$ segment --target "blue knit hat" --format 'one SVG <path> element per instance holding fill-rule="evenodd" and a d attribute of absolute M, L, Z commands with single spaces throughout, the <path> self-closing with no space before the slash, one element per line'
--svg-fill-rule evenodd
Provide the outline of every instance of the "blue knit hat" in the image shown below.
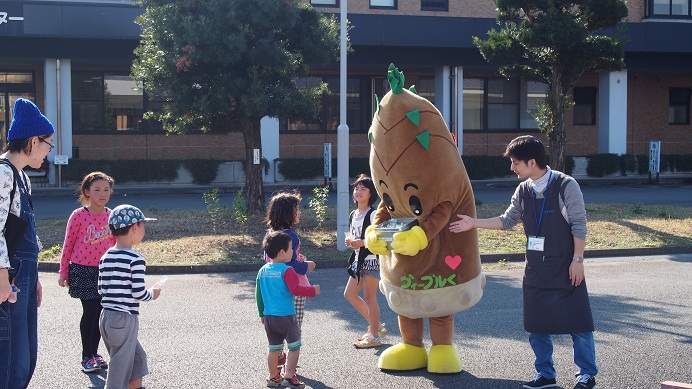
<path fill-rule="evenodd" d="M 35 104 L 29 100 L 21 98 L 16 100 L 13 110 L 13 119 L 8 131 L 7 140 L 10 141 L 18 139 L 28 138 L 34 136 L 50 135 L 54 133 L 54 127 L 47 118 L 43 115 Z"/>

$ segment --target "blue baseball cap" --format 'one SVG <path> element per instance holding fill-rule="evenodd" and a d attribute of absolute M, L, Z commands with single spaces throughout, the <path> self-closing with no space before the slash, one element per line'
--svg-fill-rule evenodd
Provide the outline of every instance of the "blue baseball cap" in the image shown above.
<path fill-rule="evenodd" d="M 112 210 L 108 220 L 109 225 L 116 229 L 124 228 L 142 221 L 154 221 L 158 219 L 145 217 L 141 210 L 134 206 L 128 204 L 124 204 L 118 206 Z"/>

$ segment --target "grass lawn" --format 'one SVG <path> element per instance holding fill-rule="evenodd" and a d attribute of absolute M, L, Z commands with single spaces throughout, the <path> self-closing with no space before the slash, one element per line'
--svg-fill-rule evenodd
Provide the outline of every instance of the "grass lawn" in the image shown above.
<path fill-rule="evenodd" d="M 151 209 L 143 211 L 149 217 L 156 217 L 158 221 L 148 223 L 144 240 L 136 249 L 141 252 L 149 264 L 180 264 L 259 263 L 263 260 L 260 245 L 266 229 L 262 221 L 262 216 L 250 216 L 244 225 L 236 225 L 229 217 L 213 219 L 206 210 L 180 211 L 166 211 Z M 596 204 L 587 206 L 588 232 L 586 249 L 602 249 L 677 246 L 692 246 L 692 207 L 653 206 L 637 204 Z M 303 209 L 301 222 L 295 229 L 301 239 L 301 251 L 309 260 L 348 259 L 348 253 L 336 250 L 336 208 L 327 208 L 324 225 L 319 225 L 313 209 Z M 484 254 L 497 253 L 515 253 L 524 251 L 525 239 L 521 224 L 510 231 L 479 230 L 480 253 Z M 40 261 L 59 261 L 61 246 L 63 242 L 67 218 L 37 220 L 37 230 L 45 249 L 40 255 Z M 496 216 L 502 213 L 507 206 L 498 204 L 484 204 L 477 207 L 478 216 L 484 218 Z"/>

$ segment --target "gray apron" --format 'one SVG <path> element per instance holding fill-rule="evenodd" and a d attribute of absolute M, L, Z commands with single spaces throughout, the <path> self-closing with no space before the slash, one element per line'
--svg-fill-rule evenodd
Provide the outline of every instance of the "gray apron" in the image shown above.
<path fill-rule="evenodd" d="M 525 273 L 523 281 L 524 327 L 527 332 L 546 334 L 567 334 L 594 331 L 594 326 L 585 280 L 577 287 L 572 286 L 569 276 L 569 269 L 574 252 L 574 243 L 570 226 L 562 215 L 559 206 L 559 198 L 564 195 L 564 175 L 558 172 L 552 172 L 557 176 L 549 184 L 545 192 L 545 200 L 536 198 L 528 182 L 521 183 L 520 193 L 524 206 L 522 219 L 526 236 L 536 236 L 545 237 L 544 251 L 527 250 Z M 536 226 L 539 219 L 541 226 Z"/>

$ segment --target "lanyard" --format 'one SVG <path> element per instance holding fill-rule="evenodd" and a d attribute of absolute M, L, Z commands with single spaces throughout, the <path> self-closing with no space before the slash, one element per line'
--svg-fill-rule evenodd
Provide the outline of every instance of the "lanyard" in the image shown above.
<path fill-rule="evenodd" d="M 549 176 L 546 186 L 542 205 L 541 210 L 540 217 L 536 214 L 535 197 L 535 191 L 532 189 L 531 191 L 533 203 L 534 216 L 536 221 L 536 233 L 535 231 L 536 236 L 539 236 L 540 226 L 542 222 L 542 218 L 544 213 L 544 209 L 547 197 L 548 192 L 548 188 L 550 184 L 552 176 L 552 171 L 551 169 Z"/>

